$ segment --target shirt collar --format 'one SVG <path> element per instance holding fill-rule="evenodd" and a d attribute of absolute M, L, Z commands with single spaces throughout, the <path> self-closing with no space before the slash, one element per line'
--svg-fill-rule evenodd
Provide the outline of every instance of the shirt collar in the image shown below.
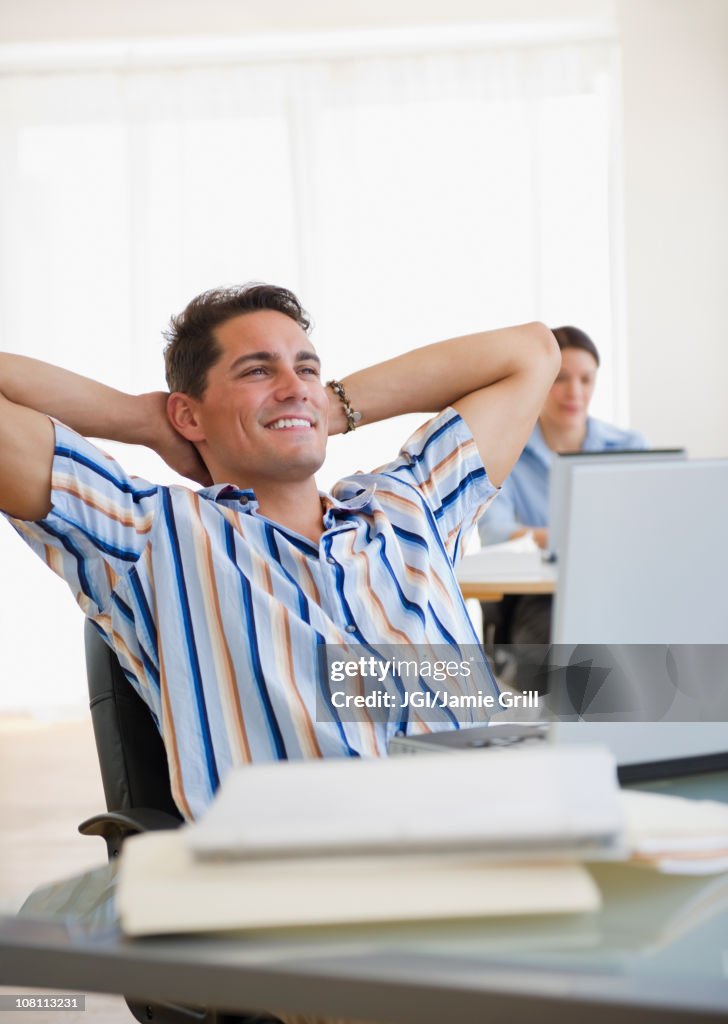
<path fill-rule="evenodd" d="M 360 511 L 371 505 L 376 488 L 375 484 L 368 487 L 355 486 L 354 491 L 350 496 L 338 498 L 328 492 L 319 492 L 322 504 L 324 525 L 327 529 L 334 523 L 337 517 Z M 217 484 L 197 491 L 200 496 L 217 503 L 234 506 L 238 511 L 250 514 L 258 510 L 259 504 L 254 491 L 249 488 L 243 489 L 230 484 Z"/>
<path fill-rule="evenodd" d="M 581 449 L 585 451 L 598 450 L 602 447 L 601 439 L 599 436 L 598 422 L 591 417 L 587 417 L 587 427 L 584 442 Z"/>
<path fill-rule="evenodd" d="M 198 494 L 205 499 L 224 504 L 235 505 L 239 511 L 250 513 L 258 509 L 258 501 L 253 490 L 249 488 L 243 489 L 230 484 L 223 483 L 201 489 Z"/>
<path fill-rule="evenodd" d="M 352 494 L 338 499 L 332 493 L 320 492 L 324 512 L 323 521 L 326 529 L 332 527 L 338 517 L 344 517 L 352 513 L 360 512 L 371 506 L 376 488 L 376 483 L 367 487 L 357 486 L 354 482 L 347 481 L 343 488 L 340 482 L 337 487 L 344 490 L 352 490 Z"/>
<path fill-rule="evenodd" d="M 550 465 L 556 453 L 552 451 L 546 443 L 541 430 L 538 420 L 524 448 L 545 465 Z M 600 448 L 597 441 L 593 418 L 588 416 L 585 437 L 581 448 L 582 452 Z"/>

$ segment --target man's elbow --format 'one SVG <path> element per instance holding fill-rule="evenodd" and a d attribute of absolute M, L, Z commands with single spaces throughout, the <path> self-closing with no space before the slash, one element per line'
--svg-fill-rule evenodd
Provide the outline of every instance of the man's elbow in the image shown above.
<path fill-rule="evenodd" d="M 0 399 L 6 399 L 8 397 L 4 388 L 4 379 L 6 375 L 6 365 L 9 358 L 8 354 L 0 351 Z"/>
<path fill-rule="evenodd" d="M 524 329 L 528 335 L 530 359 L 537 359 L 544 364 L 545 372 L 552 372 L 552 380 L 557 375 L 561 364 L 561 353 L 553 332 L 543 323 L 538 320 L 524 325 Z"/>

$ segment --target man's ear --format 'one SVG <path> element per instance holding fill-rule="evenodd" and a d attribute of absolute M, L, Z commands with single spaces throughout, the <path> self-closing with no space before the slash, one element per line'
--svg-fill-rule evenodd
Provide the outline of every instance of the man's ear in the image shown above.
<path fill-rule="evenodd" d="M 183 437 L 192 442 L 198 443 L 205 440 L 205 436 L 198 419 L 194 401 L 183 393 L 175 392 L 169 395 L 167 402 L 167 414 L 172 425 Z"/>

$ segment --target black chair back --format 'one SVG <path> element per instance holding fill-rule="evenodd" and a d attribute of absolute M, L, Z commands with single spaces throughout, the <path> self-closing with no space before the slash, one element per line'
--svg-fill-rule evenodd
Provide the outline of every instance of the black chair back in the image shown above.
<path fill-rule="evenodd" d="M 87 620 L 85 627 L 85 647 L 91 714 L 106 804 L 109 811 L 124 811 L 134 808 L 156 808 L 182 820 L 172 797 L 165 749 L 148 707 L 132 688 L 122 671 L 117 658 L 91 622 Z"/>

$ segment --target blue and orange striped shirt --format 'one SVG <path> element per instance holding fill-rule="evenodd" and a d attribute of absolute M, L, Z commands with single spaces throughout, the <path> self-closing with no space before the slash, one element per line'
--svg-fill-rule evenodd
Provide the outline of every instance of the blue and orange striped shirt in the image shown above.
<path fill-rule="evenodd" d="M 449 408 L 424 425 L 407 441 L 396 460 L 369 474 L 356 474 L 340 481 L 322 499 L 324 532 L 318 545 L 261 515 L 253 491 L 222 484 L 196 491 L 180 486 L 160 486 L 126 474 L 117 462 L 75 432 L 57 422 L 50 514 L 38 523 L 10 520 L 24 539 L 69 584 L 79 604 L 117 654 L 126 676 L 148 705 L 166 743 L 173 794 L 182 814 L 193 819 L 207 806 L 228 768 L 251 761 L 328 756 L 380 756 L 395 731 L 417 732 L 439 727 L 412 708 L 375 721 L 363 715 L 353 722 L 322 699 L 320 654 L 327 645 L 367 652 L 404 645 L 471 650 L 479 645 L 453 572 L 465 536 L 495 494 L 469 430 L 457 412 Z"/>

